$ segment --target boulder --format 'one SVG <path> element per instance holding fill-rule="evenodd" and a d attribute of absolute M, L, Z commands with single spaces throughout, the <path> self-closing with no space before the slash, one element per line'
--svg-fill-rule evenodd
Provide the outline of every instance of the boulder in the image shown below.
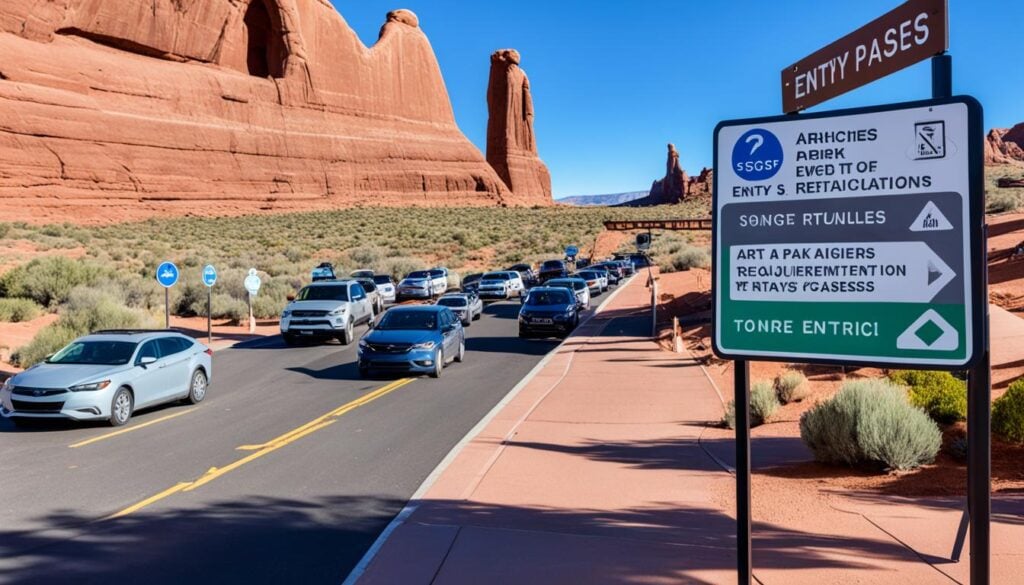
<path fill-rule="evenodd" d="M 487 97 L 489 114 L 487 133 L 487 160 L 514 195 L 515 201 L 549 206 L 552 202 L 551 178 L 547 168 L 538 155 L 533 123 L 534 112 L 528 77 L 520 67 L 520 54 L 512 49 L 503 49 L 492 54 Z"/>
<path fill-rule="evenodd" d="M 389 13 L 374 46 L 366 47 L 333 7 L 323 0 L 47 0 L 6 0 L 0 6 L 0 104 L 0 214 L 5 220 L 101 222 L 163 214 L 236 214 L 267 210 L 327 209 L 356 205 L 530 205 L 551 203 L 541 186 L 510 190 L 480 152 L 459 130 L 436 58 L 415 14 L 404 9 Z M 514 127 L 515 144 L 533 145 L 531 119 Z M 525 76 L 521 75 L 522 114 L 532 116 Z M 547 176 L 538 159 L 532 166 L 541 185 Z"/>
<path fill-rule="evenodd" d="M 1009 129 L 993 129 L 987 134 L 984 147 L 985 164 L 1019 164 L 1024 163 L 1024 122 Z"/>

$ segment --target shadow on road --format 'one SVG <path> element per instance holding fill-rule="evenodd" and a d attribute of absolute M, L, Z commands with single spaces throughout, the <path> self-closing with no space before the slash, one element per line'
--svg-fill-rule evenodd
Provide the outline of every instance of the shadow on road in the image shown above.
<path fill-rule="evenodd" d="M 466 337 L 466 352 L 490 352 L 538 356 L 548 354 L 561 340 L 554 338 L 524 340 L 517 337 Z"/>
<path fill-rule="evenodd" d="M 12 420 L 0 417 L 0 434 L 11 433 L 66 432 L 100 428 L 98 429 L 117 430 L 105 420 L 76 421 L 62 418 L 46 418 L 24 419 L 20 426 L 16 426 Z M 117 427 L 121 429 L 127 429 L 135 425 L 145 423 L 149 417 L 167 414 L 173 414 L 174 410 L 185 407 L 181 402 L 173 402 L 150 407 L 133 412 L 131 420 L 123 427 Z"/>

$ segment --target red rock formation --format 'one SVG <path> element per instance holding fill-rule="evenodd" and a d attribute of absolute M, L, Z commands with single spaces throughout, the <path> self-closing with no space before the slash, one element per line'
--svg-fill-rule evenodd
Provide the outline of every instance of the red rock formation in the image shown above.
<path fill-rule="evenodd" d="M 672 143 L 667 145 L 668 150 L 666 166 L 666 174 L 664 178 L 655 181 L 652 185 L 649 196 L 653 204 L 672 203 L 679 203 L 686 197 L 689 180 L 685 171 L 680 167 L 679 154 Z"/>
<path fill-rule="evenodd" d="M 246 213 L 261 209 L 320 209 L 354 205 L 462 205 L 537 204 L 543 198 L 515 196 L 458 128 L 435 55 L 414 14 L 406 10 L 389 13 L 374 47 L 367 48 L 325 0 L 47 0 L 5 0 L 0 3 L 0 214 L 4 219 L 110 221 L 116 213 L 134 217 L 164 213 Z"/>
<path fill-rule="evenodd" d="M 550 173 L 538 155 L 533 125 L 534 113 L 529 81 L 524 71 L 519 67 L 520 55 L 516 50 L 506 49 L 492 53 L 490 75 L 487 96 L 489 113 L 487 137 L 487 160 L 513 193 L 518 201 L 547 205 L 552 203 L 552 194 Z"/>
<path fill-rule="evenodd" d="M 686 190 L 687 196 L 691 198 L 711 195 L 713 187 L 713 170 L 705 167 L 701 171 L 698 176 L 690 178 Z"/>
<path fill-rule="evenodd" d="M 1018 164 L 1024 162 L 1024 122 L 1009 129 L 992 129 L 987 135 L 984 148 L 986 164 Z"/>

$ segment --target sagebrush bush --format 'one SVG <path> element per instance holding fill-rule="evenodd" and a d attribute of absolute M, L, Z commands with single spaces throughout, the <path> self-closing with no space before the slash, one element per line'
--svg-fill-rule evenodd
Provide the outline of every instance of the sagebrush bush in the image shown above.
<path fill-rule="evenodd" d="M 935 422 L 922 410 L 910 404 L 902 388 L 885 379 L 847 381 L 832 399 L 818 404 L 801 416 L 800 425 L 801 437 L 814 454 L 817 460 L 827 463 L 854 465 L 875 462 L 893 470 L 911 469 L 933 461 L 941 445 L 941 434 Z"/>
<path fill-rule="evenodd" d="M 0 322 L 18 323 L 34 319 L 42 314 L 43 309 L 31 299 L 17 298 L 0 298 Z"/>
<path fill-rule="evenodd" d="M 696 247 L 685 244 L 680 246 L 679 251 L 669 256 L 665 256 L 659 257 L 658 265 L 661 272 L 668 273 L 687 270 L 700 267 L 703 268 L 710 266 L 710 253 L 705 249 Z"/>
<path fill-rule="evenodd" d="M 410 272 L 426 268 L 426 263 L 417 257 L 399 256 L 386 258 L 377 263 L 374 268 L 375 272 L 380 274 L 391 275 L 397 281 L 403 278 Z"/>
<path fill-rule="evenodd" d="M 4 222 L 0 222 L 0 239 L 6 237 L 10 232 L 11 228 L 11 224 Z"/>
<path fill-rule="evenodd" d="M 809 394 L 809 390 L 806 384 L 806 377 L 800 372 L 790 370 L 780 374 L 775 378 L 774 385 L 779 401 L 783 404 L 800 401 L 806 398 Z"/>
<path fill-rule="evenodd" d="M 76 286 L 94 284 L 102 274 L 101 269 L 94 264 L 58 256 L 48 256 L 34 259 L 3 274 L 0 278 L 0 296 L 11 297 L 29 298 L 45 307 L 52 306 L 65 301 L 72 289 Z"/>
<path fill-rule="evenodd" d="M 55 352 L 75 338 L 98 330 L 111 329 L 151 328 L 159 326 L 158 321 L 151 315 L 139 309 L 133 309 L 125 306 L 124 299 L 104 290 L 86 287 L 77 287 L 69 293 L 68 300 L 60 309 L 60 316 L 55 323 L 39 331 L 29 344 L 21 347 L 11 356 L 18 367 L 29 367 Z"/>
<path fill-rule="evenodd" d="M 1021 195 L 1010 190 L 1007 191 L 997 190 L 987 192 L 986 197 L 986 213 L 1001 213 L 1015 211 L 1023 206 Z"/>
<path fill-rule="evenodd" d="M 1006 441 L 1016 443 L 1024 443 L 1024 377 L 1012 383 L 1004 394 L 994 401 L 992 408 L 992 429 L 994 433 Z"/>
<path fill-rule="evenodd" d="M 720 424 L 730 429 L 735 429 L 736 427 L 735 400 L 731 400 L 726 404 L 724 413 Z"/>
<path fill-rule="evenodd" d="M 967 407 L 967 391 L 966 382 L 945 371 L 896 371 L 889 374 L 890 379 L 908 388 L 910 401 L 913 405 L 923 409 L 936 421 L 947 424 L 966 419 Z"/>
<path fill-rule="evenodd" d="M 770 382 L 764 381 L 758 381 L 751 386 L 750 397 L 750 408 L 751 422 L 752 426 L 757 426 L 768 421 L 774 412 L 779 408 L 780 404 L 773 386 Z"/>

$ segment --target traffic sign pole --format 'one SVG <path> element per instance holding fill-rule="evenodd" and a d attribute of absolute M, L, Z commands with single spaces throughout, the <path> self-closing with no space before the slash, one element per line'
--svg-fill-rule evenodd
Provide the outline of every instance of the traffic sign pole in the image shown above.
<path fill-rule="evenodd" d="M 734 415 L 736 450 L 735 474 L 736 480 L 737 524 L 737 573 L 739 585 L 750 585 L 752 581 L 752 516 L 749 403 L 750 399 L 749 384 L 749 361 L 737 359 L 734 363 Z"/>
<path fill-rule="evenodd" d="M 169 288 L 165 288 L 165 328 L 170 330 L 170 322 L 169 299 Z"/>
<path fill-rule="evenodd" d="M 212 287 L 208 287 L 208 303 L 207 312 L 208 344 L 212 344 Z"/>

